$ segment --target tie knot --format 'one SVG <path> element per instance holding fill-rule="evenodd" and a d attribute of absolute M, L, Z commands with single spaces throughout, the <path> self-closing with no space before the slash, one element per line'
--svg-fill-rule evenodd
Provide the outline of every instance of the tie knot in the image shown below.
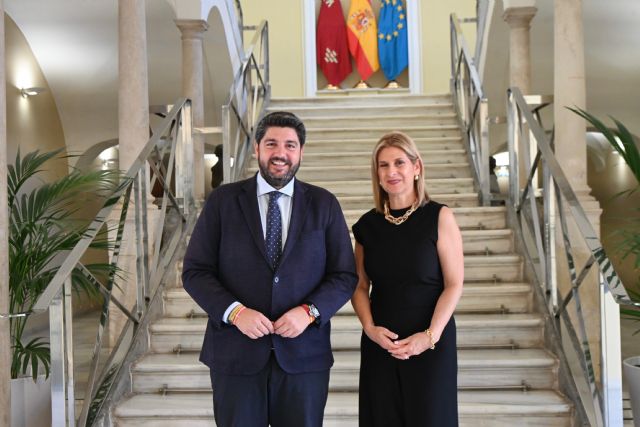
<path fill-rule="evenodd" d="M 276 202 L 280 197 L 284 193 L 282 193 L 278 191 L 273 191 L 269 193 L 269 202 L 272 203 Z"/>

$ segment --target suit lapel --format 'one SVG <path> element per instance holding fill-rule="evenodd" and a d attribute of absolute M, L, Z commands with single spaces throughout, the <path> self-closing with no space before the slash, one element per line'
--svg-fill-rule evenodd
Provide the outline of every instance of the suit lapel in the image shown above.
<path fill-rule="evenodd" d="M 249 179 L 243 187 L 244 191 L 239 194 L 238 199 L 240 207 L 252 235 L 255 243 L 267 262 L 269 263 L 266 253 L 264 239 L 257 198 L 257 189 L 256 176 L 252 179 Z"/>
<path fill-rule="evenodd" d="M 299 237 L 305 221 L 311 199 L 309 195 L 307 195 L 305 186 L 296 179 L 294 185 L 293 201 L 291 216 L 287 238 L 279 264 L 282 265 L 292 250 Z"/>

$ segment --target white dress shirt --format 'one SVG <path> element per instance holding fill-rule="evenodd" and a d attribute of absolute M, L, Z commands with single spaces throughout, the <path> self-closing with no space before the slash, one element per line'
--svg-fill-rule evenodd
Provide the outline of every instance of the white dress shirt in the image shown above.
<path fill-rule="evenodd" d="M 282 248 L 284 248 L 288 234 L 288 230 L 291 217 L 292 207 L 292 199 L 294 191 L 294 185 L 295 177 L 285 186 L 278 190 L 273 187 L 258 173 L 257 176 L 257 195 L 260 216 L 263 234 L 263 238 L 266 238 L 266 219 L 269 201 L 269 193 L 273 191 L 280 191 L 283 195 L 277 201 L 280 209 L 282 221 Z M 241 303 L 235 300 L 225 311 L 223 315 L 223 321 L 229 324 L 228 317 L 232 310 Z"/>

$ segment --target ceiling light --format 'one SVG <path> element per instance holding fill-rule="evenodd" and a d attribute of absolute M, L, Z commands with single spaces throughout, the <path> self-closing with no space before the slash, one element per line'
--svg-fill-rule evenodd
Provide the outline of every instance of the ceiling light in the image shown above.
<path fill-rule="evenodd" d="M 30 96 L 35 96 L 45 91 L 45 88 L 39 87 L 30 87 L 28 88 L 23 88 L 19 90 L 21 94 L 24 98 L 28 98 Z"/>

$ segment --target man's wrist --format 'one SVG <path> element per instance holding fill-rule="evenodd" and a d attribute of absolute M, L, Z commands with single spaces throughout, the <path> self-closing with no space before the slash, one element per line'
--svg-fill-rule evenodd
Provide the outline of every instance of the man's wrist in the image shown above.
<path fill-rule="evenodd" d="M 314 323 L 319 324 L 320 322 L 320 315 L 319 311 L 316 306 L 312 303 L 307 302 L 307 303 L 302 304 L 302 305 L 310 319 L 310 323 Z"/>

